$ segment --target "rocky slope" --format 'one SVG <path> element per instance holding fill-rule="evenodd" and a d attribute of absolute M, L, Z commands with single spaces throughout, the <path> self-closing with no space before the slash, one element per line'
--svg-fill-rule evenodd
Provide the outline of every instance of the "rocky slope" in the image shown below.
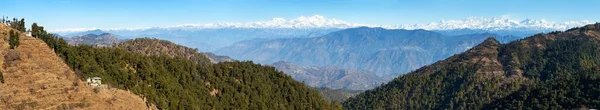
<path fill-rule="evenodd" d="M 600 77 L 599 59 L 600 55 L 600 24 L 594 24 L 572 29 L 564 32 L 554 32 L 546 34 L 539 34 L 517 41 L 506 44 L 501 44 L 496 40 L 492 38 L 487 39 L 480 44 L 465 52 L 453 56 L 397 78 L 382 86 L 362 93 L 344 102 L 344 108 L 349 109 L 570 109 L 583 107 L 596 108 L 600 107 L 599 83 Z"/>
<path fill-rule="evenodd" d="M 152 106 L 148 106 L 144 99 L 128 91 L 111 88 L 100 89 L 97 91 L 80 80 L 70 68 L 41 40 L 22 34 L 20 37 L 20 45 L 15 49 L 9 49 L 8 38 L 8 32 L 10 28 L 4 25 L 0 25 L 0 35 L 4 40 L 0 40 L 0 56 L 0 62 L 4 65 L 1 69 L 5 82 L 0 84 L 0 109 L 157 109 Z"/>

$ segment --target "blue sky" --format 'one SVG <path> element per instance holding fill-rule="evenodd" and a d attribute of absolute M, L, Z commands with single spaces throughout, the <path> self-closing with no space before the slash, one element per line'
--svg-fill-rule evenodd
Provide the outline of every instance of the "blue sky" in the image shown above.
<path fill-rule="evenodd" d="M 275 17 L 280 17 L 290 19 L 302 16 L 322 15 L 329 18 L 333 18 L 355 23 L 372 24 L 409 24 L 434 22 L 444 19 L 462 19 L 466 17 L 495 17 L 506 16 L 517 19 L 529 18 L 534 19 L 545 19 L 558 22 L 580 20 L 600 21 L 600 15 L 597 8 L 600 0 L 584 0 L 578 1 L 564 0 L 455 0 L 324 0 L 0 0 L 0 14 L 12 17 L 24 17 L 28 22 L 35 21 L 49 29 L 64 28 L 115 28 L 161 26 L 184 24 L 224 22 L 245 22 L 269 20 Z"/>

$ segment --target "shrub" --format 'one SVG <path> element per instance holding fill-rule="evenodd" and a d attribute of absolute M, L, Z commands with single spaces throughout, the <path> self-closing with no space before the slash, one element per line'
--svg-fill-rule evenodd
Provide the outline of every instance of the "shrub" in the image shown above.
<path fill-rule="evenodd" d="M 13 50 L 8 50 L 8 52 L 4 57 L 4 66 L 3 64 L 4 68 L 5 68 L 12 65 L 16 64 L 16 61 L 21 60 L 20 55 L 21 54 L 17 51 Z"/>

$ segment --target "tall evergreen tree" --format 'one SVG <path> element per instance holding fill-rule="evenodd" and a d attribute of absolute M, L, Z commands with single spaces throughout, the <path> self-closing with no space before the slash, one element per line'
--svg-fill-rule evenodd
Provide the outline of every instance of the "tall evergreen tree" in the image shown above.
<path fill-rule="evenodd" d="M 9 43 L 10 49 L 14 49 L 19 46 L 20 42 L 19 41 L 19 34 L 21 33 L 17 32 L 16 32 L 12 30 L 9 33 Z"/>
<path fill-rule="evenodd" d="M 5 83 L 4 77 L 2 72 L 0 72 L 0 83 Z"/>

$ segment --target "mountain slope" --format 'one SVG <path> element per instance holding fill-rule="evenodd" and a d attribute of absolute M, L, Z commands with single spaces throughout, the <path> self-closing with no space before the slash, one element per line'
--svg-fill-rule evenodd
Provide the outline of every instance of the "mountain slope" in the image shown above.
<path fill-rule="evenodd" d="M 568 109 L 583 107 L 600 108 L 599 91 L 600 69 L 598 65 L 600 61 L 596 58 L 600 57 L 600 24 L 594 24 L 579 28 L 571 29 L 565 32 L 554 32 L 547 34 L 540 34 L 507 44 L 501 44 L 496 40 L 492 38 L 486 40 L 477 46 L 465 52 L 416 70 L 375 89 L 364 92 L 344 102 L 344 108 L 349 109 L 484 109 Z"/>
<path fill-rule="evenodd" d="M 339 89 L 343 88 L 353 90 L 363 90 L 370 89 L 386 81 L 370 73 L 362 71 L 348 70 L 341 69 L 330 67 L 301 67 L 288 62 L 271 63 L 271 65 L 298 81 L 307 83 L 310 87 L 326 87 L 335 89 Z M 124 50 L 147 55 L 158 56 L 164 54 L 173 57 L 180 57 L 197 62 L 211 62 L 215 63 L 221 60 L 231 62 L 236 61 L 226 56 L 220 56 L 209 53 L 200 53 L 195 49 L 189 48 L 164 40 L 145 38 L 138 38 L 124 42 L 115 46 Z"/>
<path fill-rule="evenodd" d="M 396 27 L 402 29 L 414 29 L 437 30 L 447 30 L 468 29 L 477 30 L 500 31 L 510 31 L 533 32 L 543 32 L 550 31 L 563 30 L 592 23 L 592 22 L 584 20 L 580 21 L 576 21 L 554 22 L 543 19 L 538 20 L 530 19 L 524 19 L 520 20 L 505 18 L 492 18 L 470 17 L 467 18 L 458 20 L 442 20 L 438 22 L 434 22 L 425 24 L 401 25 Z"/>
<path fill-rule="evenodd" d="M 65 39 L 70 45 L 78 45 L 83 44 L 99 46 L 108 46 L 119 43 L 122 41 L 115 36 L 115 35 L 108 33 L 103 33 L 101 34 L 89 34 L 81 36 L 76 36 Z"/>
<path fill-rule="evenodd" d="M 178 45 L 168 41 L 148 38 L 136 38 L 138 39 L 129 40 L 125 42 L 115 45 L 115 47 L 120 48 L 124 50 L 136 53 L 145 54 L 143 55 L 159 56 L 163 54 L 172 57 L 181 57 L 196 63 L 206 63 L 210 62 L 210 59 L 205 56 L 204 54 L 200 53 L 197 49 L 185 47 L 185 46 Z"/>
<path fill-rule="evenodd" d="M 408 72 L 422 66 L 450 56 L 456 53 L 464 51 L 482 41 L 488 37 L 496 37 L 505 42 L 520 38 L 512 36 L 498 36 L 494 34 L 487 33 L 451 36 L 445 36 L 435 32 L 423 30 L 392 30 L 380 28 L 372 28 L 362 27 L 347 29 L 330 33 L 324 36 L 309 38 L 291 38 L 268 40 L 253 40 L 241 42 L 235 44 L 216 51 L 216 53 L 229 56 L 235 59 L 255 61 L 261 63 L 271 63 L 279 61 L 287 61 L 296 63 L 305 66 L 332 66 L 344 69 L 352 69 L 369 71 L 379 76 L 394 76 Z"/>
<path fill-rule="evenodd" d="M 295 81 L 290 77 L 272 67 L 259 65 L 252 62 L 224 62 L 213 64 L 205 60 L 198 60 L 202 62 L 191 61 L 185 57 L 171 56 L 180 54 L 163 53 L 155 54 L 143 54 L 128 51 L 114 47 L 93 47 L 88 45 L 70 46 L 61 39 L 49 34 L 32 33 L 36 37 L 42 39 L 72 68 L 82 77 L 98 76 L 103 78 L 102 82 L 115 87 L 130 90 L 134 93 L 141 95 L 160 109 L 326 109 L 341 109 L 339 105 L 325 100 L 317 91 L 299 82 Z M 162 52 L 171 52 L 180 53 L 179 49 L 188 50 L 188 47 L 168 49 L 158 49 Z M 33 32 L 41 31 L 33 28 Z M 163 50 L 174 50 L 172 51 L 161 51 Z"/>
<path fill-rule="evenodd" d="M 377 76 L 371 73 L 363 71 L 351 70 L 346 70 L 333 67 L 305 67 L 299 66 L 289 62 L 280 61 L 272 64 L 275 68 L 289 75 L 296 80 L 303 82 L 312 87 L 320 88 L 323 87 L 334 89 L 360 90 L 372 89 L 374 87 L 378 86 L 387 80 Z"/>
<path fill-rule="evenodd" d="M 113 88 L 103 89 L 97 92 L 80 80 L 74 72 L 41 40 L 21 34 L 20 39 L 20 44 L 15 50 L 7 48 L 9 45 L 7 40 L 0 40 L 0 52 L 3 57 L 0 57 L 0 61 L 3 65 L 1 71 L 4 78 L 4 83 L 0 83 L 0 97 L 2 101 L 0 104 L 0 109 L 71 109 L 75 108 L 80 109 L 157 109 L 155 108 L 148 108 L 144 99 L 128 91 Z M 8 39 L 8 35 L 9 27 L 0 24 L 0 32 L 3 39 Z"/>
<path fill-rule="evenodd" d="M 209 60 L 213 63 L 223 62 L 230 61 L 236 61 L 226 56 L 222 56 L 214 54 L 209 52 L 199 53 L 198 49 L 190 48 L 184 46 L 178 45 L 174 43 L 169 41 L 150 38 L 137 38 L 132 40 L 128 40 L 123 42 L 116 38 L 115 38 L 113 34 L 108 33 L 104 33 L 99 35 L 90 34 L 83 36 L 78 36 L 65 39 L 71 45 L 78 45 L 83 44 L 95 46 L 115 46 L 123 49 L 129 51 L 150 55 L 155 55 L 166 54 L 170 56 L 178 56 L 183 57 L 190 60 L 198 62 L 206 62 Z M 204 59 L 205 55 L 208 59 Z"/>
<path fill-rule="evenodd" d="M 130 39 L 148 37 L 153 38 L 164 39 L 186 46 L 196 48 L 205 52 L 211 52 L 239 41 L 258 38 L 270 39 L 281 38 L 304 37 L 310 37 L 323 35 L 330 32 L 340 30 L 336 28 L 309 28 L 305 29 L 301 28 L 297 29 L 298 28 L 197 28 L 182 26 L 183 27 L 161 28 L 152 28 L 141 30 L 93 30 L 84 32 L 80 32 L 68 34 L 60 34 L 66 37 L 88 35 L 86 34 L 103 33 L 110 33 L 118 35 L 125 39 Z"/>
<path fill-rule="evenodd" d="M 470 17 L 458 20 L 442 20 L 438 22 L 426 23 L 427 24 L 399 25 L 381 25 L 361 24 L 348 22 L 341 20 L 329 18 L 318 15 L 303 17 L 302 16 L 294 19 L 274 18 L 270 20 L 243 23 L 227 22 L 200 24 L 187 24 L 171 26 L 159 27 L 123 28 L 102 29 L 94 28 L 59 29 L 52 31 L 66 37 L 79 36 L 90 34 L 112 33 L 122 36 L 127 39 L 143 37 L 149 37 L 169 40 L 176 43 L 208 52 L 213 52 L 218 49 L 225 47 L 240 41 L 258 38 L 270 39 L 281 38 L 310 37 L 320 36 L 328 33 L 344 29 L 360 27 L 360 26 L 375 27 L 380 27 L 388 29 L 422 29 L 439 32 L 451 35 L 459 35 L 455 33 L 468 34 L 473 34 L 485 32 L 489 32 L 503 36 L 506 35 L 527 36 L 542 32 L 547 32 L 566 29 L 591 23 L 588 21 L 575 21 L 555 22 L 544 20 L 523 19 L 523 20 L 504 18 L 486 18 Z"/>

